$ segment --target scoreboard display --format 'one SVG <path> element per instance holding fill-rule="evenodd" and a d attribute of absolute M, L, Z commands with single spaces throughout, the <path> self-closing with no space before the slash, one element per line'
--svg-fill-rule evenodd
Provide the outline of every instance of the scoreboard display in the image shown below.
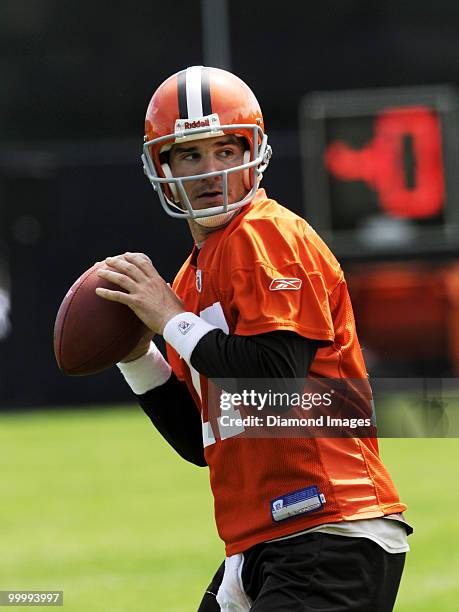
<path fill-rule="evenodd" d="M 304 208 L 305 217 L 328 243 L 337 256 L 353 258 L 394 255 L 425 255 L 431 253 L 459 253 L 458 94 L 451 86 L 424 86 L 420 87 L 327 92 L 316 92 L 303 97 L 300 109 L 302 160 L 305 197 Z"/>

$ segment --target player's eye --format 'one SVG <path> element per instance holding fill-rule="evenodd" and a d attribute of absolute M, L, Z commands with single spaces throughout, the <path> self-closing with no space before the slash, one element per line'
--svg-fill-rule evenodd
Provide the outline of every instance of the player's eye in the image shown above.
<path fill-rule="evenodd" d="M 187 153 L 184 153 L 182 157 L 182 159 L 188 161 L 192 161 L 198 159 L 199 159 L 199 154 L 196 152 L 191 152 Z"/>
<path fill-rule="evenodd" d="M 230 157 L 234 155 L 234 150 L 230 148 L 225 148 L 220 151 L 220 155 L 225 158 L 226 158 Z"/>

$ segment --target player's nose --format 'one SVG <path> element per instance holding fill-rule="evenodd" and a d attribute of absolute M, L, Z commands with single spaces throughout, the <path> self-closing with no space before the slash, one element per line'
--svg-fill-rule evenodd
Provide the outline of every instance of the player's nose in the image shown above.
<path fill-rule="evenodd" d="M 202 157 L 202 173 L 208 173 L 218 171 L 222 169 L 222 163 L 215 155 L 209 154 Z M 214 178 L 216 177 L 211 177 Z"/>

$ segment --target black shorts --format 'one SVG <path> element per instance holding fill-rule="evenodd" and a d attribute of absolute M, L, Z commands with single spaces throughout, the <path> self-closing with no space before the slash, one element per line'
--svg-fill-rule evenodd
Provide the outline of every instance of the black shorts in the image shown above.
<path fill-rule="evenodd" d="M 339 536 L 316 532 L 275 542 L 259 544 L 245 551 L 242 572 L 242 582 L 246 593 L 252 601 L 251 612 L 345 612 L 389 612 L 393 609 L 405 561 L 405 553 L 391 554 L 367 538 Z M 215 596 L 222 580 L 224 571 L 224 562 L 218 570 L 208 588 L 197 612 L 218 612 L 220 608 Z"/>

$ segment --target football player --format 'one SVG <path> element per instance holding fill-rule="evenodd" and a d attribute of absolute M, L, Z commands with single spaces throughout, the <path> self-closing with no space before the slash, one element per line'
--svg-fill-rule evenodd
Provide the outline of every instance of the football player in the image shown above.
<path fill-rule="evenodd" d="M 97 288 L 99 296 L 126 304 L 144 321 L 150 332 L 118 366 L 153 424 L 184 459 L 209 468 L 217 527 L 227 554 L 205 593 L 199 610 L 307 611 L 392 611 L 404 564 L 409 528 L 401 514 L 405 509 L 380 458 L 376 438 L 342 437 L 248 437 L 241 422 L 232 429 L 223 428 L 221 415 L 211 408 L 211 379 L 367 379 L 345 280 L 338 261 L 307 222 L 268 197 L 259 184 L 272 156 L 260 107 L 251 89 L 235 75 L 216 68 L 192 66 L 171 76 L 157 88 L 146 111 L 143 168 L 167 214 L 188 222 L 195 245 L 170 288 L 144 253 L 129 253 L 109 258 L 98 275 L 117 284 L 122 291 Z M 153 334 L 162 334 L 167 344 L 167 361 L 152 341 Z M 230 414 L 242 414 L 234 406 Z"/>

